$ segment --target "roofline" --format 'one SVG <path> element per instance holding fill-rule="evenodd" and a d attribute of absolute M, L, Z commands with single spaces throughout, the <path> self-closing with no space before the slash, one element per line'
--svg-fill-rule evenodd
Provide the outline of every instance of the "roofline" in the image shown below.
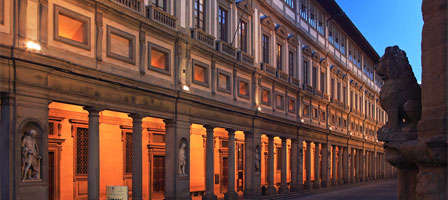
<path fill-rule="evenodd" d="M 331 17 L 331 19 L 335 20 L 343 30 L 365 53 L 373 62 L 375 64 L 377 63 L 380 57 L 376 51 L 366 39 L 363 35 L 359 30 L 348 17 L 335 0 L 316 0 L 325 10 Z"/>

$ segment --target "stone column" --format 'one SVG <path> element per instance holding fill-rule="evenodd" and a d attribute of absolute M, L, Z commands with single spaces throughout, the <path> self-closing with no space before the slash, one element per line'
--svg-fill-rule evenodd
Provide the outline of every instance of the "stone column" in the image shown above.
<path fill-rule="evenodd" d="M 286 182 L 287 176 L 287 139 L 284 137 L 281 138 L 282 142 L 281 153 L 281 184 L 279 189 L 279 193 L 284 194 L 288 192 L 289 190 L 288 186 Z"/>
<path fill-rule="evenodd" d="M 217 197 L 214 193 L 214 127 L 206 125 L 207 126 L 203 126 L 206 128 L 206 181 L 206 190 L 204 196 L 201 198 L 204 200 L 215 200 L 218 198 Z"/>
<path fill-rule="evenodd" d="M 365 157 L 364 150 L 360 150 L 359 152 L 360 156 L 360 181 L 365 181 Z"/>
<path fill-rule="evenodd" d="M 369 151 L 365 151 L 365 158 L 364 160 L 365 164 L 364 162 L 365 170 L 365 174 L 364 172 L 365 179 L 363 180 L 368 181 L 370 180 L 370 167 L 369 162 L 370 164 L 369 159 Z"/>
<path fill-rule="evenodd" d="M 328 144 L 321 143 L 322 155 L 322 168 L 321 183 L 321 187 L 326 188 L 329 184 L 329 170 L 328 170 L 331 165 L 331 162 L 330 165 L 328 161 L 330 157 L 328 149 Z"/>
<path fill-rule="evenodd" d="M 298 179 L 299 191 L 303 191 L 304 190 L 303 177 L 303 168 L 304 170 L 303 161 L 303 139 L 299 139 L 298 142 L 299 155 L 298 156 Z"/>
<path fill-rule="evenodd" d="M 13 137 L 14 126 L 13 121 L 14 121 L 13 112 L 14 99 L 10 94 L 1 93 L 0 97 L 1 99 L 1 121 L 0 130 L 1 128 L 0 135 L 0 161 L 1 159 L 0 166 L 0 199 L 8 199 L 6 200 L 12 199 L 11 196 L 12 196 L 10 188 L 13 188 L 11 180 L 12 174 L 10 170 L 10 166 L 13 161 L 11 158 L 11 152 L 14 145 L 10 142 L 10 138 Z"/>
<path fill-rule="evenodd" d="M 274 136 L 272 135 L 267 135 L 268 137 L 268 167 L 267 165 L 268 172 L 267 176 L 268 182 L 267 193 L 268 195 L 272 195 L 277 194 L 276 189 L 274 186 L 274 171 L 275 173 L 274 164 Z"/>
<path fill-rule="evenodd" d="M 261 199 L 261 173 L 260 175 L 261 169 L 261 136 L 258 132 L 253 132 L 245 131 L 245 187 L 243 197 L 245 199 Z"/>
<path fill-rule="evenodd" d="M 336 146 L 333 145 L 332 148 L 332 185 L 335 186 L 336 186 L 338 182 L 337 181 L 337 172 L 336 168 L 337 170 L 336 154 Z"/>
<path fill-rule="evenodd" d="M 338 148 L 338 184 L 341 185 L 343 184 L 343 159 L 342 157 L 343 149 L 340 145 Z"/>
<path fill-rule="evenodd" d="M 225 199 L 228 200 L 234 200 L 238 199 L 238 195 L 235 191 L 235 130 L 231 129 L 226 129 L 228 133 L 228 139 L 229 137 L 228 146 L 228 190 L 225 194 Z"/>
<path fill-rule="evenodd" d="M 88 118 L 89 116 L 88 141 L 88 200 L 98 200 L 100 196 L 100 156 L 99 125 L 99 112 L 102 110 L 97 108 L 91 107 L 85 107 L 83 108 L 89 112 Z"/>
<path fill-rule="evenodd" d="M 349 182 L 349 164 L 350 166 L 349 161 L 348 148 L 346 147 L 342 147 L 343 151 L 343 155 L 342 159 L 343 163 L 342 165 L 343 169 L 343 182 L 344 184 L 348 184 Z"/>
<path fill-rule="evenodd" d="M 356 178 L 355 176 L 356 182 L 360 182 L 361 180 L 361 174 L 360 176 L 361 169 L 360 171 L 361 165 L 360 159 L 361 161 L 360 156 L 360 150 L 357 149 L 355 150 L 356 154 Z"/>
<path fill-rule="evenodd" d="M 131 114 L 130 117 L 132 117 L 133 123 L 133 131 L 132 138 L 133 142 L 132 157 L 132 163 L 133 161 L 132 170 L 132 199 L 139 200 L 143 199 L 142 198 L 142 183 L 143 185 L 142 177 L 142 173 L 143 169 L 142 164 L 142 120 L 143 116 L 139 114 Z"/>
<path fill-rule="evenodd" d="M 298 167 L 298 143 L 297 138 L 292 138 L 291 141 L 291 157 L 290 164 L 291 174 L 291 178 L 290 191 L 293 192 L 299 192 L 298 177 L 298 172 L 299 174 Z"/>
<path fill-rule="evenodd" d="M 356 161 L 355 153 L 355 149 L 351 148 L 350 151 L 351 151 L 350 162 L 350 181 L 351 183 L 355 183 L 355 162 L 356 164 L 355 159 Z"/>
<path fill-rule="evenodd" d="M 164 192 L 166 200 L 177 200 L 190 199 L 190 178 L 189 174 L 190 170 L 190 155 L 189 151 L 190 141 L 190 127 L 191 123 L 183 121 L 178 120 L 164 120 L 165 124 L 166 132 L 165 139 L 166 143 L 165 150 L 165 181 Z M 185 162 L 185 164 L 181 166 L 180 161 Z"/>
<path fill-rule="evenodd" d="M 320 189 L 321 184 L 320 179 L 319 173 L 320 171 L 320 153 L 319 144 L 318 142 L 314 142 L 315 146 L 314 159 L 314 170 L 315 174 L 314 175 L 314 179 L 313 188 L 316 189 Z"/>
<path fill-rule="evenodd" d="M 304 185 L 306 190 L 308 190 L 312 188 L 311 177 L 311 151 L 311 143 L 312 142 L 308 141 L 305 143 L 307 144 L 306 153 L 306 178 L 305 185 Z"/>

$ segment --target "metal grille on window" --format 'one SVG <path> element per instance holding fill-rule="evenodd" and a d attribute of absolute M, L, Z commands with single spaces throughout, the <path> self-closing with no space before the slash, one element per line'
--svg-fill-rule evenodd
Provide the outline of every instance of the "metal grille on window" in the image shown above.
<path fill-rule="evenodd" d="M 78 175 L 87 175 L 88 169 L 87 170 L 88 162 L 88 128 L 77 128 L 76 135 L 76 148 L 77 152 L 76 159 L 76 171 Z"/>
<path fill-rule="evenodd" d="M 132 155 L 133 143 L 132 134 L 131 132 L 127 132 L 126 135 L 125 154 L 126 152 L 125 167 L 125 173 L 132 173 Z"/>

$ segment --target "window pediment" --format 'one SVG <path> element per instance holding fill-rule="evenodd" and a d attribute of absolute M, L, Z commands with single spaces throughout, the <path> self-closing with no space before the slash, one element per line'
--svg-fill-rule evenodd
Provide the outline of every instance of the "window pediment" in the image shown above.
<path fill-rule="evenodd" d="M 261 24 L 271 30 L 274 30 L 275 26 L 275 25 L 271 17 L 266 15 L 264 15 L 260 17 L 260 20 Z"/>
<path fill-rule="evenodd" d="M 253 13 L 253 9 L 251 5 L 248 0 L 236 0 L 236 4 L 238 8 L 246 12 L 247 14 L 251 15 Z"/>
<path fill-rule="evenodd" d="M 287 33 L 285 28 L 283 28 L 285 27 L 279 24 L 276 24 L 275 26 L 275 30 L 277 35 L 283 38 L 287 38 Z"/>
<path fill-rule="evenodd" d="M 312 54 L 311 48 L 307 45 L 303 45 L 302 48 L 303 53 L 309 56 L 313 55 Z"/>
<path fill-rule="evenodd" d="M 299 44 L 297 38 L 297 36 L 293 34 L 288 34 L 287 39 L 289 43 L 295 46 L 298 46 Z"/>

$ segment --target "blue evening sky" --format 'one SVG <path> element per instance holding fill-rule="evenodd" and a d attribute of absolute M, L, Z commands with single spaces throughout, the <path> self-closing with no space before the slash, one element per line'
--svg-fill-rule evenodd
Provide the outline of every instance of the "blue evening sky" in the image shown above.
<path fill-rule="evenodd" d="M 418 82 L 421 83 L 421 33 L 423 25 L 423 20 L 421 12 L 421 8 L 422 0 L 335 0 L 346 14 L 358 28 L 364 36 L 381 57 L 384 53 L 385 47 L 390 46 L 397 45 L 406 52 Z"/>

